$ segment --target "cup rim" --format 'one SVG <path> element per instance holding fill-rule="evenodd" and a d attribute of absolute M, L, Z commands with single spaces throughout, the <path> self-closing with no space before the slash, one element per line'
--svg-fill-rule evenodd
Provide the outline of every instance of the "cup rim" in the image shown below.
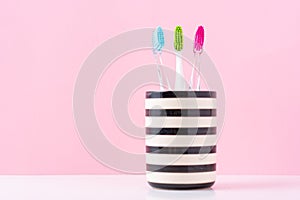
<path fill-rule="evenodd" d="M 216 91 L 201 91 L 197 90 L 181 91 L 177 91 L 170 90 L 166 91 L 146 91 L 146 98 L 216 98 L 217 94 Z"/>

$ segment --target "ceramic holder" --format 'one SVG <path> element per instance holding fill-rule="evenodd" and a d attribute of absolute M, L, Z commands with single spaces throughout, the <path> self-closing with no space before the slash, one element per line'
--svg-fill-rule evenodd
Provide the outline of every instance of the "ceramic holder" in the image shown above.
<path fill-rule="evenodd" d="M 210 187 L 214 184 L 216 177 L 216 153 L 217 131 L 217 113 L 216 92 L 212 91 L 146 91 L 145 110 L 146 150 L 146 175 L 148 183 L 153 187 L 167 189 L 193 189 Z"/>

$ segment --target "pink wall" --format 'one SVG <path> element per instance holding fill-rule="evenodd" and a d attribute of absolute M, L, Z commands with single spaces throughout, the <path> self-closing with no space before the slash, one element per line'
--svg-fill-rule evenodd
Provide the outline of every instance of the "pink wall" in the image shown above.
<path fill-rule="evenodd" d="M 121 32 L 137 28 L 160 25 L 171 30 L 178 24 L 182 25 L 186 35 L 192 37 L 195 26 L 200 23 L 207 29 L 205 48 L 215 63 L 222 77 L 227 97 L 225 126 L 219 143 L 218 170 L 219 174 L 300 174 L 300 160 L 299 156 L 300 136 L 298 129 L 300 110 L 300 61 L 299 56 L 300 36 L 300 4 L 298 0 L 274 1 L 240 1 L 236 0 L 216 1 L 186 1 L 182 4 L 171 1 L 118 1 L 114 0 L 104 1 L 38 1 L 31 0 L 25 1 L 7 0 L 0 3 L 0 118 L 1 122 L 0 131 L 0 174 L 42 174 L 117 173 L 100 164 L 89 155 L 81 144 L 74 126 L 72 110 L 72 95 L 75 80 L 81 64 L 92 50 L 105 40 Z M 116 140 L 116 135 L 108 135 L 112 142 L 129 151 L 144 152 L 143 143 L 134 141 L 123 136 L 123 140 Z M 136 95 L 138 112 L 131 117 L 139 124 L 143 123 L 143 92 L 139 91 Z M 143 59 L 135 60 L 134 56 L 129 55 L 122 64 L 122 70 L 128 70 L 132 64 L 143 64 Z M 153 61 L 152 56 L 145 55 L 148 63 Z M 108 125 L 113 131 L 114 125 L 112 120 Z M 107 81 L 114 81 L 113 75 Z"/>

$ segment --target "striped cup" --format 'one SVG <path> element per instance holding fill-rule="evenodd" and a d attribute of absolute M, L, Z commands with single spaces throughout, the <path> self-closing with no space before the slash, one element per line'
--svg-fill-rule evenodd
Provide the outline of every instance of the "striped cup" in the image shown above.
<path fill-rule="evenodd" d="M 168 189 L 190 189 L 210 187 L 214 184 L 216 177 L 216 143 L 217 139 L 216 98 L 216 92 L 210 91 L 150 91 L 146 93 L 145 107 L 146 151 L 146 174 L 148 183 L 153 187 Z"/>

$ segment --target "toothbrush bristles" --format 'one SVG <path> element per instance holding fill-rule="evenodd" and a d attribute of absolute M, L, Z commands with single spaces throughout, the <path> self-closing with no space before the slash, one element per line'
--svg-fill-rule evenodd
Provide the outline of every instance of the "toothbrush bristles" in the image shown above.
<path fill-rule="evenodd" d="M 182 28 L 181 26 L 177 26 L 175 29 L 174 44 L 174 46 L 175 50 L 180 51 L 183 49 L 183 33 Z"/>
<path fill-rule="evenodd" d="M 202 50 L 204 41 L 204 30 L 203 26 L 199 26 L 197 29 L 196 34 L 195 32 L 194 43 L 194 52 L 200 52 Z"/>
<path fill-rule="evenodd" d="M 162 29 L 159 25 L 154 31 L 152 37 L 152 42 L 153 50 L 155 53 L 159 53 L 162 51 L 162 47 L 163 48 L 165 43 L 164 38 L 164 34 Z"/>

